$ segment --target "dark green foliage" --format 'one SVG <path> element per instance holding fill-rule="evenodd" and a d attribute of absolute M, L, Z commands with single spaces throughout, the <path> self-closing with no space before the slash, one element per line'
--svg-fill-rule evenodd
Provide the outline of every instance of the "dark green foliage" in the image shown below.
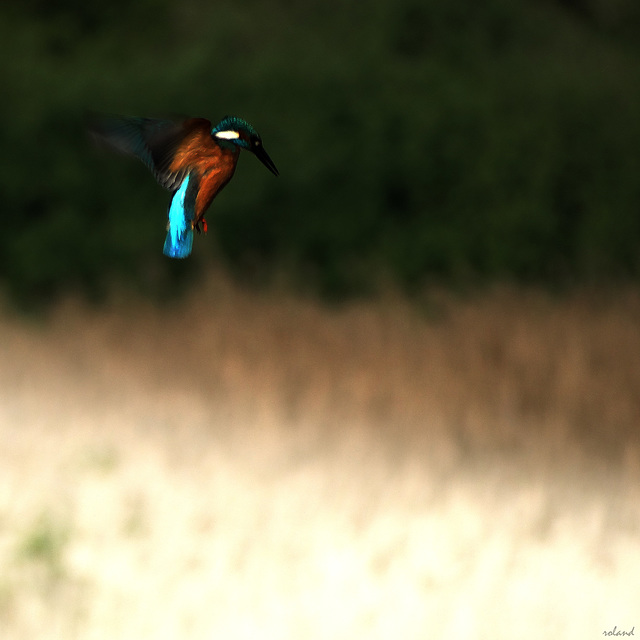
<path fill-rule="evenodd" d="M 431 279 L 460 283 L 504 278 L 552 284 L 598 278 L 639 278 L 640 266 L 640 13 L 632 0 L 463 0 L 455 3 L 431 0 L 378 0 L 374 3 L 287 0 L 232 2 L 46 2 L 5 2 L 0 9 L 0 71 L 3 85 L 0 174 L 3 232 L 0 236 L 0 279 L 19 299 L 39 300 L 71 286 L 97 294 L 113 279 L 128 281 L 149 292 L 171 290 L 214 252 L 239 274 L 262 281 L 275 271 L 286 272 L 290 281 L 337 297 L 372 288 L 382 276 L 412 289 Z M 217 120 L 228 113 L 246 118 L 260 133 L 281 174 L 277 180 L 248 154 L 242 155 L 237 175 L 208 212 L 209 237 L 196 239 L 194 254 L 188 265 L 162 257 L 168 193 L 162 191 L 142 164 L 128 158 L 97 154 L 82 131 L 84 110 L 151 116 L 186 114 Z"/>

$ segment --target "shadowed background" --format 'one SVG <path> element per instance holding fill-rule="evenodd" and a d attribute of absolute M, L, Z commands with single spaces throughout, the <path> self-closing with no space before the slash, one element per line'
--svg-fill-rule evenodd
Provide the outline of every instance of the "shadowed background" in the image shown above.
<path fill-rule="evenodd" d="M 280 269 L 296 285 L 337 296 L 370 289 L 380 277 L 389 277 L 403 287 L 416 287 L 433 278 L 465 282 L 496 277 L 569 284 L 577 278 L 638 277 L 640 233 L 639 200 L 640 78 L 637 10 L 632 2 L 579 1 L 391 2 L 380 0 L 372 4 L 316 2 L 179 3 L 51 3 L 6 3 L 2 10 L 3 148 L 1 174 L 5 231 L 0 239 L 0 272 L 11 291 L 22 297 L 42 296 L 74 283 L 98 294 L 106 279 L 116 276 L 165 291 L 167 280 L 188 270 L 190 278 L 211 252 L 245 276 L 264 280 Z M 228 112 L 242 116 L 257 127 L 285 179 L 275 180 L 250 158 L 243 158 L 233 183 L 216 203 L 211 237 L 197 244 L 196 259 L 184 264 L 166 262 L 156 248 L 162 245 L 167 197 L 139 163 L 92 155 L 82 129 L 84 109 L 139 115 L 188 114 L 218 120 Z"/>
<path fill-rule="evenodd" d="M 443 636 L 478 638 L 600 637 L 606 629 L 630 629 L 639 622 L 640 498 L 640 303 L 637 286 L 640 264 L 640 10 L 629 0 L 410 2 L 164 2 L 54 3 L 29 0 L 0 7 L 0 75 L 2 79 L 0 284 L 4 302 L 0 331 L 0 635 L 4 638 L 421 638 Z M 281 174 L 277 181 L 248 154 L 208 214 L 209 235 L 196 238 L 193 258 L 173 262 L 162 256 L 168 197 L 140 162 L 95 152 L 83 130 L 87 110 L 153 116 L 243 116 L 257 128 Z"/>

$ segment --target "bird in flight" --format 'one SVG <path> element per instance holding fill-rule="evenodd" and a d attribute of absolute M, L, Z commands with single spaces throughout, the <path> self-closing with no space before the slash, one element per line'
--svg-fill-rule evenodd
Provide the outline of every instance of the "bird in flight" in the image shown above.
<path fill-rule="evenodd" d="M 189 118 L 181 121 L 123 116 L 106 116 L 93 119 L 89 126 L 93 138 L 118 151 L 137 157 L 151 170 L 160 185 L 172 192 L 168 211 L 167 235 L 162 253 L 171 258 L 187 258 L 192 250 L 194 230 L 207 232 L 207 224 L 204 218 L 205 213 L 215 197 L 231 179 L 235 171 L 241 149 L 250 151 L 277 177 L 279 172 L 264 148 L 259 134 L 249 123 L 239 117 L 227 116 L 214 126 L 209 120 L 202 118 Z"/>

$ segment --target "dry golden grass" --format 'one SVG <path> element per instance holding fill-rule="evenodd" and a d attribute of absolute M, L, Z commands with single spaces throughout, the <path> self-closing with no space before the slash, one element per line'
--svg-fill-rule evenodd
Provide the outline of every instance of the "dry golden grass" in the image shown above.
<path fill-rule="evenodd" d="M 215 274 L 207 288 L 178 306 L 160 310 L 123 299 L 98 312 L 73 302 L 62 303 L 46 323 L 30 323 L 6 314 L 0 325 L 0 639 L 276 639 L 569 638 L 601 637 L 604 630 L 640 627 L 640 297 L 637 293 L 582 294 L 558 301 L 539 293 L 499 291 L 463 301 L 432 293 L 427 318 L 396 297 L 333 309 L 281 295 L 243 292 Z"/>

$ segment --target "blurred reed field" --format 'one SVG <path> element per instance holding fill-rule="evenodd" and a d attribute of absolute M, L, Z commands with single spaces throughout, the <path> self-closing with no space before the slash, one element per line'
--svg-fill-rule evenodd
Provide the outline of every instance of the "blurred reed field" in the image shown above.
<path fill-rule="evenodd" d="M 439 636 L 497 639 L 555 637 L 582 639 L 638 625 L 640 552 L 640 370 L 640 295 L 634 290 L 577 292 L 564 297 L 503 287 L 464 297 L 432 290 L 421 308 L 394 294 L 332 307 L 285 293 L 241 289 L 220 273 L 209 273 L 202 287 L 180 303 L 157 308 L 126 293 L 98 311 L 72 298 L 55 306 L 46 322 L 32 322 L 4 313 L 0 333 L 0 638 L 43 638 L 427 638 Z"/>

